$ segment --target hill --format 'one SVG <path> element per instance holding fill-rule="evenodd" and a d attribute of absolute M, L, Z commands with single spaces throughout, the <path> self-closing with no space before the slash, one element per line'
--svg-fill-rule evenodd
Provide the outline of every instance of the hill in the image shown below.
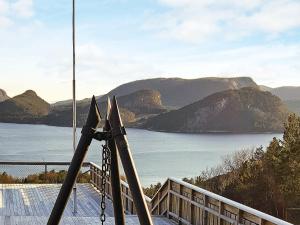
<path fill-rule="evenodd" d="M 8 99 L 9 99 L 9 98 L 6 93 L 3 89 L 0 89 L 0 102 L 2 102 Z"/>
<path fill-rule="evenodd" d="M 300 100 L 300 87 L 296 86 L 284 86 L 276 88 L 272 88 L 265 86 L 260 86 L 261 89 L 266 91 L 270 91 L 273 94 L 277 96 L 283 100 L 285 101 L 288 100 Z"/>
<path fill-rule="evenodd" d="M 125 124 L 128 124 L 134 122 L 139 119 L 158 114 L 166 111 L 166 109 L 162 106 L 161 101 L 160 93 L 158 91 L 150 90 L 141 90 L 124 96 L 118 97 L 118 102 L 122 118 Z M 72 105 L 65 105 L 62 107 L 57 107 L 53 108 L 45 120 L 45 123 L 49 125 L 62 126 L 72 126 Z M 77 103 L 77 125 L 80 126 L 84 125 L 85 120 L 89 109 L 89 105 L 86 101 L 82 101 Z M 106 112 L 106 99 L 102 101 L 100 100 L 97 101 L 102 116 L 104 116 Z"/>
<path fill-rule="evenodd" d="M 50 104 L 49 104 L 41 98 L 32 90 L 28 90 L 22 94 L 9 99 L 4 101 L 0 103 L 0 122 L 27 123 L 40 123 L 42 118 L 48 114 L 50 109 Z"/>
<path fill-rule="evenodd" d="M 51 103 L 51 108 L 54 109 L 66 107 L 66 108 L 71 107 L 72 107 L 73 101 L 72 99 L 67 99 L 69 100 L 64 100 L 56 102 L 52 104 Z M 76 103 L 79 104 L 90 104 L 91 100 L 91 98 L 83 98 L 85 99 L 77 100 Z M 101 97 L 101 95 L 96 97 L 97 99 Z"/>
<path fill-rule="evenodd" d="M 165 109 L 162 104 L 161 98 L 161 94 L 157 91 L 153 90 L 141 90 L 135 92 L 128 95 L 122 96 L 118 98 L 118 102 L 121 108 L 125 108 L 129 110 L 137 115 L 152 114 L 157 114 L 161 113 L 165 111 Z"/>
<path fill-rule="evenodd" d="M 208 77 L 206 78 L 191 79 L 173 78 L 158 78 L 142 80 L 135 81 L 124 84 L 112 90 L 108 93 L 100 98 L 101 102 L 105 100 L 107 96 L 114 96 L 112 95 L 120 96 L 124 96 L 139 90 L 143 90 L 148 89 L 160 91 L 161 95 L 162 105 L 174 108 L 178 108 L 192 103 L 201 99 L 211 94 L 221 91 L 231 89 L 238 89 L 244 87 L 257 87 L 256 83 L 250 77 L 222 78 Z"/>
<path fill-rule="evenodd" d="M 283 130 L 283 123 L 286 119 L 288 115 L 288 111 L 280 99 L 269 92 L 261 91 L 256 88 L 243 88 L 239 90 L 229 90 L 216 93 L 209 96 L 201 100 L 180 109 L 169 112 L 150 118 L 143 124 L 139 127 L 151 130 L 173 132 L 190 132 L 194 133 L 205 132 L 278 132 Z"/>
<path fill-rule="evenodd" d="M 284 103 L 290 111 L 295 113 L 299 115 L 300 115 L 300 100 L 288 100 L 284 101 Z"/>

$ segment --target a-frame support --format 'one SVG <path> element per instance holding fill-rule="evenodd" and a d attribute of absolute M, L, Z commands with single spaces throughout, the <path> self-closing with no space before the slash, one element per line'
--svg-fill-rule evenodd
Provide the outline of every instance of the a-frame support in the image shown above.
<path fill-rule="evenodd" d="M 111 163 L 111 180 L 115 219 L 115 225 L 124 225 L 125 221 L 122 204 L 120 182 L 117 154 L 118 151 L 120 157 L 133 199 L 139 220 L 140 225 L 153 225 L 152 221 L 145 199 L 136 170 L 130 150 L 126 136 L 126 132 L 121 119 L 116 98 L 113 98 L 110 110 L 108 105 L 107 119 L 104 128 L 104 132 L 95 132 L 101 119 L 98 107 L 94 96 L 92 100 L 86 123 L 82 130 L 82 134 L 75 152 L 65 179 L 58 196 L 48 221 L 47 225 L 58 225 L 72 190 L 72 188 L 78 175 L 89 146 L 93 138 L 100 140 L 107 140 L 112 154 Z"/>
<path fill-rule="evenodd" d="M 121 189 L 119 170 L 118 156 L 117 149 L 115 142 L 115 140 L 110 138 L 109 140 L 108 138 L 108 148 L 110 149 L 111 161 L 110 171 L 112 195 L 113 201 L 114 214 L 115 224 L 118 225 L 125 225 L 125 220 L 123 206 L 122 200 Z M 110 100 L 108 97 L 107 110 L 106 119 L 105 124 L 103 130 L 107 132 L 111 131 L 111 126 L 109 120 L 110 120 L 111 110 L 111 105 Z"/>
<path fill-rule="evenodd" d="M 112 101 L 111 114 L 109 119 L 112 129 L 112 133 L 114 137 L 123 167 L 132 196 L 139 220 L 141 225 L 153 225 L 152 221 L 145 199 L 139 179 L 137 173 L 134 163 L 126 136 L 124 134 L 125 129 L 124 128 L 120 115 L 116 98 L 114 97 Z"/>

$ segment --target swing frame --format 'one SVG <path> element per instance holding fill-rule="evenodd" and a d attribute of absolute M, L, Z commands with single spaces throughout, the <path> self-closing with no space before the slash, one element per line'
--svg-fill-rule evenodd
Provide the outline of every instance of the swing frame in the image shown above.
<path fill-rule="evenodd" d="M 140 225 L 153 225 L 152 219 L 148 208 L 145 199 L 132 156 L 126 136 L 126 132 L 121 119 L 116 97 L 113 97 L 112 102 L 108 99 L 107 112 L 103 132 L 96 131 L 101 120 L 100 112 L 95 98 L 93 95 L 86 123 L 81 132 L 81 136 L 66 176 L 55 203 L 50 216 L 46 225 L 58 225 L 60 221 L 65 208 L 80 170 L 86 154 L 93 139 L 100 141 L 104 140 L 108 142 L 108 145 L 111 151 L 111 164 L 110 168 L 112 193 L 115 221 L 115 225 L 125 225 L 125 219 L 121 196 L 121 191 L 118 158 L 118 153 L 121 160 L 133 199 Z"/>

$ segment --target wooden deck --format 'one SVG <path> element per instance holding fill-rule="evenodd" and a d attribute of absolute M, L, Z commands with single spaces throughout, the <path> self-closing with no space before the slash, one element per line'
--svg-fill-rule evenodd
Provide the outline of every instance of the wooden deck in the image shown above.
<path fill-rule="evenodd" d="M 59 191 L 61 185 L 55 184 L 0 184 L 0 225 L 42 225 L 46 224 Z M 68 203 L 61 222 L 60 225 L 77 225 L 82 224 L 96 225 L 100 224 L 99 217 L 99 211 L 100 213 L 99 204 L 100 198 L 99 193 L 95 190 L 91 184 L 77 184 L 78 202 L 78 211 L 76 215 L 73 215 L 73 203 L 71 198 Z M 107 221 L 105 224 L 110 225 L 114 225 L 113 210 L 111 201 L 107 200 L 107 208 L 106 212 L 107 216 Z M 174 224 L 167 219 L 162 217 L 153 217 L 155 225 L 169 225 Z M 137 225 L 139 224 L 137 216 L 126 216 L 126 224 L 131 225 Z"/>

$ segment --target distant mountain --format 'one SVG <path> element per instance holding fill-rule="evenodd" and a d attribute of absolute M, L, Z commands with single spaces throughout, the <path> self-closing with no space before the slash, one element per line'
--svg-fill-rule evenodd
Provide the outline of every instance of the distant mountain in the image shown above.
<path fill-rule="evenodd" d="M 137 115 L 152 114 L 159 114 L 166 111 L 165 107 L 162 104 L 161 98 L 161 94 L 157 91 L 153 90 L 142 90 L 134 92 L 128 95 L 122 96 L 118 98 L 119 107 L 124 108 L 129 110 Z"/>
<path fill-rule="evenodd" d="M 67 105 L 71 105 L 73 101 L 72 99 L 67 99 L 69 100 L 64 100 L 56 102 L 52 104 L 51 103 L 51 107 L 58 107 Z"/>
<path fill-rule="evenodd" d="M 9 99 L 4 101 L 0 103 L 0 122 L 27 123 L 40 123 L 42 118 L 48 114 L 50 109 L 50 104 L 49 104 L 41 98 L 32 90 L 28 90 L 22 94 Z"/>
<path fill-rule="evenodd" d="M 208 77 L 206 78 L 191 79 L 173 78 L 158 78 L 142 80 L 135 81 L 124 84 L 112 90 L 106 95 L 100 98 L 101 102 L 105 99 L 107 95 L 112 96 L 114 95 L 119 96 L 124 96 L 139 90 L 150 89 L 159 91 L 161 94 L 162 105 L 170 107 L 177 108 L 190 104 L 203 98 L 211 94 L 221 91 L 231 89 L 238 89 L 244 87 L 257 87 L 257 84 L 250 77 L 222 78 Z"/>
<path fill-rule="evenodd" d="M 295 113 L 299 115 L 300 117 L 300 100 L 288 100 L 284 101 L 284 103 L 290 111 Z"/>
<path fill-rule="evenodd" d="M 140 90 L 125 96 L 121 96 L 117 98 L 122 118 L 125 124 L 132 123 L 139 119 L 150 116 L 155 115 L 166 112 L 166 108 L 162 106 L 160 93 L 158 91 L 150 90 Z M 62 126 L 72 126 L 72 105 L 64 105 L 64 107 L 59 107 L 53 108 L 45 120 L 45 123 L 49 125 Z M 77 105 L 77 125 L 80 126 L 84 125 L 85 121 L 89 108 L 89 103 L 83 102 L 79 102 Z M 106 112 L 106 98 L 104 101 L 98 100 L 99 108 L 102 116 L 104 116 Z"/>
<path fill-rule="evenodd" d="M 209 96 L 201 100 L 180 109 L 165 113 L 148 119 L 140 128 L 144 128 L 157 131 L 178 132 L 190 132 L 194 133 L 203 132 L 278 132 L 283 130 L 283 124 L 287 117 L 289 112 L 288 111 L 280 99 L 269 92 L 261 91 L 256 88 L 243 88 L 239 90 L 229 90 L 216 93 Z"/>
<path fill-rule="evenodd" d="M 52 104 L 51 103 L 51 108 L 56 108 L 61 107 L 59 108 L 64 107 L 72 107 L 73 100 L 72 99 L 68 99 L 68 100 L 59 101 Z M 76 102 L 77 104 L 81 104 L 84 103 L 89 104 L 91 100 L 91 98 L 83 98 L 85 99 L 77 100 Z M 101 97 L 101 95 L 96 97 L 97 99 Z"/>
<path fill-rule="evenodd" d="M 9 99 L 9 98 L 6 93 L 3 89 L 0 89 L 0 102 L 2 102 L 8 99 Z"/>
<path fill-rule="evenodd" d="M 284 86 L 276 88 L 272 88 L 265 86 L 260 86 L 262 90 L 270 91 L 273 94 L 279 97 L 283 100 L 300 100 L 300 87 L 296 86 Z"/>

